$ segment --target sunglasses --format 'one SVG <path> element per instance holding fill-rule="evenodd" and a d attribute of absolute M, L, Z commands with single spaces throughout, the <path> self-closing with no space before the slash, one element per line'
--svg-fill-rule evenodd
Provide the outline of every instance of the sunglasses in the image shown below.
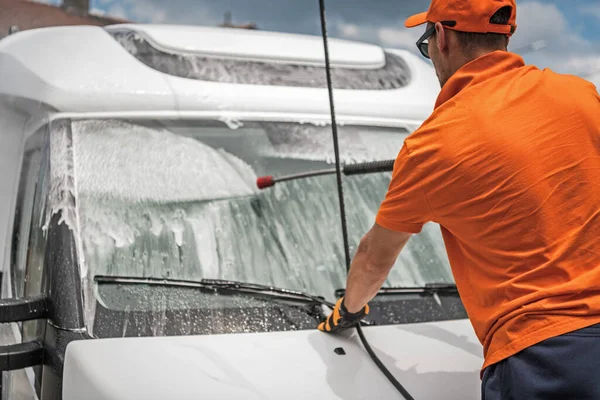
<path fill-rule="evenodd" d="M 431 28 L 427 29 L 423 35 L 419 39 L 416 43 L 417 47 L 422 55 L 426 58 L 430 59 L 428 48 L 428 40 L 435 32 L 435 24 Z M 452 27 L 456 25 L 456 21 L 442 21 L 441 23 L 442 25 Z"/>

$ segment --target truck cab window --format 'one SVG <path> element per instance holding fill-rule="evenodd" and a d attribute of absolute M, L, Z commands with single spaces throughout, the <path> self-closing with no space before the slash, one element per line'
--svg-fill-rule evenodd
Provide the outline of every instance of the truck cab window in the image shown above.
<path fill-rule="evenodd" d="M 11 279 L 12 283 L 13 297 L 20 298 L 24 296 L 25 280 L 25 268 L 29 251 L 29 238 L 33 208 L 34 197 L 40 165 L 41 157 L 41 151 L 39 148 L 25 151 L 23 158 L 16 205 L 13 229 L 11 256 Z"/>

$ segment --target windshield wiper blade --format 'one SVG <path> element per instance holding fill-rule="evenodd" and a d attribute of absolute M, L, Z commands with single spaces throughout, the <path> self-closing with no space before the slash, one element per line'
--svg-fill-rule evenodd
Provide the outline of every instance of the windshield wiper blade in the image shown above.
<path fill-rule="evenodd" d="M 204 279 L 197 281 L 183 280 L 166 278 L 106 276 L 98 275 L 94 277 L 95 282 L 106 283 L 144 284 L 148 285 L 178 287 L 205 289 L 221 292 L 257 294 L 266 297 L 303 303 L 324 305 L 333 308 L 335 305 L 325 300 L 324 297 L 309 294 L 302 292 L 265 285 L 226 280 L 212 279 Z"/>
<path fill-rule="evenodd" d="M 377 295 L 384 295 L 407 294 L 422 294 L 431 295 L 441 293 L 458 294 L 457 288 L 455 284 L 443 283 L 429 283 L 425 285 L 420 287 L 386 287 L 382 288 L 378 291 Z M 336 296 L 340 297 L 345 294 L 345 289 L 338 289 L 335 293 Z"/>
<path fill-rule="evenodd" d="M 398 287 L 382 288 L 378 294 L 423 294 L 448 293 L 459 293 L 455 284 L 437 283 L 431 283 L 421 287 Z"/>

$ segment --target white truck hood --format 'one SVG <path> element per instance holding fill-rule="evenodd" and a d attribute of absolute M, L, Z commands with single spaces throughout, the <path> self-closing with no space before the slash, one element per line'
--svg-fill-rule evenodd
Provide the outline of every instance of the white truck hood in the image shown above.
<path fill-rule="evenodd" d="M 64 373 L 63 400 L 109 400 L 141 399 L 150 400 L 245 399 L 402 399 L 400 395 L 379 370 L 364 349 L 355 330 L 332 335 L 313 330 L 303 331 L 170 337 L 98 339 L 71 342 L 67 347 Z M 483 360 L 481 347 L 468 320 L 371 327 L 362 328 L 368 341 L 381 360 L 415 399 L 481 399 L 479 373 Z M 337 354 L 334 350 L 341 347 L 346 354 Z"/>

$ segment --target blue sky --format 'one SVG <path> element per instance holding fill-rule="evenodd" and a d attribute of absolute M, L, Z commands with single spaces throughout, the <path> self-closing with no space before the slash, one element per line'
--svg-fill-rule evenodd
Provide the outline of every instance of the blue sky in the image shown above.
<path fill-rule="evenodd" d="M 509 49 L 514 50 L 535 42 L 544 41 L 546 47 L 523 55 L 526 61 L 542 68 L 551 68 L 559 72 L 573 73 L 587 78 L 600 86 L 600 0 L 517 0 L 517 22 L 519 26 Z M 91 0 L 91 6 L 94 12 L 124 18 L 143 23 L 170 23 L 214 26 L 222 22 L 224 11 L 231 10 L 234 23 L 256 22 L 260 29 L 309 34 L 320 34 L 318 0 Z M 412 14 L 427 9 L 430 0 L 326 0 L 330 36 L 364 41 L 392 47 L 406 48 L 415 52 L 414 42 L 423 33 L 421 28 L 408 30 L 403 27 L 404 18 Z M 37 0 L 55 4 L 61 0 Z"/>

